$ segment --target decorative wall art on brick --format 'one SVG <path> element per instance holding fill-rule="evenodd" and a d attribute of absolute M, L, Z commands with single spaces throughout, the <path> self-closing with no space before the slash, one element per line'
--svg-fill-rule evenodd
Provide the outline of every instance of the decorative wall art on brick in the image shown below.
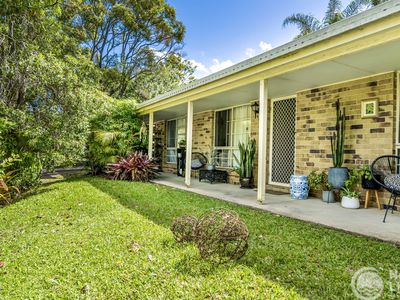
<path fill-rule="evenodd" d="M 367 100 L 363 100 L 361 103 L 361 112 L 362 118 L 364 118 L 377 117 L 378 113 L 378 99 L 369 99 Z"/>

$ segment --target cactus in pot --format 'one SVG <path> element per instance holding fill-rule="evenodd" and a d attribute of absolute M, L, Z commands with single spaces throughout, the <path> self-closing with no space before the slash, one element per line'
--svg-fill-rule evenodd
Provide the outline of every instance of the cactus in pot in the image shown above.
<path fill-rule="evenodd" d="M 342 167 L 344 160 L 344 152 L 345 130 L 345 117 L 346 119 L 345 108 L 341 111 L 339 99 L 335 102 L 336 110 L 336 122 L 335 131 L 330 140 L 332 157 L 333 167 L 329 169 L 328 174 L 328 181 L 332 184 L 333 188 L 338 189 L 342 188 L 344 183 L 348 177 L 348 169 L 343 167 Z"/>

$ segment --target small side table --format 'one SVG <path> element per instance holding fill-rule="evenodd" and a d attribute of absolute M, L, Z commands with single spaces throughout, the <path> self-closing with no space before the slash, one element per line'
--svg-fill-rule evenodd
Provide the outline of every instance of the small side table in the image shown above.
<path fill-rule="evenodd" d="M 378 193 L 378 190 L 376 190 L 366 189 L 365 202 L 365 206 L 363 207 L 368 208 L 368 203 L 371 196 L 371 192 L 373 191 L 375 195 L 377 205 L 379 209 L 381 209 L 381 205 Z"/>
<path fill-rule="evenodd" d="M 200 170 L 199 173 L 199 181 L 200 183 L 202 179 L 209 181 L 210 183 L 219 182 L 223 182 L 228 183 L 228 174 L 226 171 L 220 170 Z"/>

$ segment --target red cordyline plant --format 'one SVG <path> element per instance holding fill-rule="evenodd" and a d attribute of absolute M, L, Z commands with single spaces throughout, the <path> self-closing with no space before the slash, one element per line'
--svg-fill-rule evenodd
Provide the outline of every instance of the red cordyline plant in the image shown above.
<path fill-rule="evenodd" d="M 154 178 L 158 169 L 156 164 L 147 155 L 142 152 L 138 151 L 132 154 L 131 154 L 125 158 L 121 158 L 117 163 L 108 164 L 108 169 L 107 173 L 111 179 L 116 180 L 144 181 L 145 182 L 150 180 Z"/>

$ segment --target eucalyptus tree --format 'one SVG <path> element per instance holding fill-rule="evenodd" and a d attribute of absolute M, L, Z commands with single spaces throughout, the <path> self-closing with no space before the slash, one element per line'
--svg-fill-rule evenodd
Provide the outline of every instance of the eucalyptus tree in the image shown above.
<path fill-rule="evenodd" d="M 362 11 L 387 1 L 388 0 L 352 0 L 347 6 L 343 7 L 342 1 L 338 0 L 329 0 L 328 5 L 324 18 L 321 20 L 310 14 L 299 13 L 295 13 L 287 17 L 283 22 L 283 27 L 286 27 L 290 25 L 295 25 L 299 29 L 300 33 L 296 38 L 303 36 L 327 26 L 354 15 Z"/>
<path fill-rule="evenodd" d="M 185 31 L 184 25 L 176 17 L 175 9 L 163 0 L 103 0 L 99 1 L 87 0 L 79 8 L 79 14 L 74 18 L 72 23 L 76 28 L 81 29 L 83 45 L 88 49 L 90 58 L 103 72 L 102 82 L 104 90 L 112 97 L 124 97 L 141 94 L 133 87 L 144 85 L 144 81 L 149 82 L 147 75 L 154 78 L 154 74 L 162 69 L 163 73 L 170 71 L 177 76 L 176 80 L 165 82 L 159 77 L 152 81 L 164 86 L 175 85 L 186 79 L 193 71 L 189 63 L 182 58 L 181 52 Z M 171 55 L 178 59 L 179 63 L 171 65 Z"/>

